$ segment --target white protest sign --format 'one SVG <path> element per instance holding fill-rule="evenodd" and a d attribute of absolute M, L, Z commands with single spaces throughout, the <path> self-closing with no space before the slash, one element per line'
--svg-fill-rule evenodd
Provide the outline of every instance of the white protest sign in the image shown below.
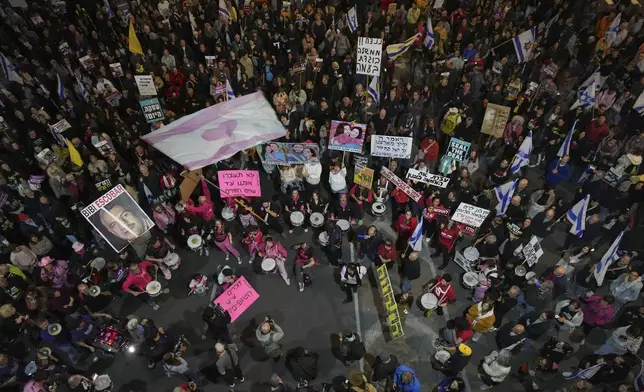
<path fill-rule="evenodd" d="M 539 240 L 536 236 L 532 236 L 529 242 L 523 247 L 522 252 L 525 258 L 525 261 L 528 265 L 530 267 L 537 263 L 538 259 L 544 254 L 544 252 L 539 242 Z"/>
<path fill-rule="evenodd" d="M 71 124 L 66 120 L 64 119 L 52 125 L 51 126 L 51 127 L 55 132 L 60 133 L 67 129 L 71 128 Z"/>
<path fill-rule="evenodd" d="M 28 8 L 28 5 L 26 1 L 24 0 L 9 0 L 9 3 L 12 7 L 17 8 Z"/>
<path fill-rule="evenodd" d="M 407 173 L 406 178 L 412 180 L 417 181 L 441 188 L 445 188 L 449 182 L 449 178 L 439 175 L 429 173 L 410 168 Z"/>
<path fill-rule="evenodd" d="M 382 49 L 382 39 L 365 37 L 359 37 L 357 51 L 356 74 L 360 74 L 372 76 L 379 76 L 381 71 Z"/>
<path fill-rule="evenodd" d="M 416 202 L 422 197 L 422 194 L 416 191 L 409 185 L 401 179 L 388 169 L 386 167 L 382 167 L 381 171 L 381 175 L 385 177 L 389 181 L 406 194 L 413 200 Z"/>
<path fill-rule="evenodd" d="M 436 0 L 434 4 L 433 8 L 436 9 L 442 8 L 445 0 Z"/>
<path fill-rule="evenodd" d="M 488 216 L 490 211 L 482 208 L 465 203 L 460 203 L 457 209 L 454 213 L 452 217 L 453 221 L 462 223 L 468 226 L 479 228 Z"/>
<path fill-rule="evenodd" d="M 373 135 L 371 139 L 371 155 L 380 157 L 397 158 L 409 159 L 411 157 L 411 153 L 413 140 L 411 137 L 402 137 L 378 135 Z"/>
<path fill-rule="evenodd" d="M 141 96 L 156 96 L 157 92 L 154 83 L 153 77 L 150 75 L 135 75 L 135 80 Z"/>

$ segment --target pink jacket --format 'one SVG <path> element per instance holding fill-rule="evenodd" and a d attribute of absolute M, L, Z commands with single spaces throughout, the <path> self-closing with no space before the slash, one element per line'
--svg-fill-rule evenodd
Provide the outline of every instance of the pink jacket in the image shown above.
<path fill-rule="evenodd" d="M 164 232 L 170 224 L 174 224 L 176 220 L 176 215 L 174 209 L 170 206 L 165 204 L 161 204 L 160 206 L 162 210 L 161 212 L 156 212 L 158 211 L 153 210 L 153 217 L 156 225 Z"/>
<path fill-rule="evenodd" d="M 265 248 L 265 244 L 263 247 L 262 246 L 265 257 L 270 258 L 276 259 L 281 258 L 286 259 L 288 255 L 287 252 L 283 246 L 278 242 L 273 242 L 273 246 L 270 248 Z"/>
<path fill-rule="evenodd" d="M 599 305 L 603 297 L 596 295 L 591 297 L 590 297 L 583 300 L 582 309 L 584 322 L 592 326 L 601 326 L 609 324 L 613 318 L 614 314 L 614 309 L 612 305 L 604 306 Z"/>
<path fill-rule="evenodd" d="M 214 210 L 209 189 L 206 182 L 201 178 L 201 182 L 203 193 L 206 199 L 206 202 L 198 206 L 194 206 L 194 202 L 190 198 L 186 206 L 186 210 L 191 214 L 198 215 L 208 222 L 211 221 L 214 215 Z"/>

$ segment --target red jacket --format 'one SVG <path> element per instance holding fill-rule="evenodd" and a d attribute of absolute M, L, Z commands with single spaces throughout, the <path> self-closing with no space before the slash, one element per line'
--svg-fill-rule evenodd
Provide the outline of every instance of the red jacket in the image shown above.
<path fill-rule="evenodd" d="M 439 301 L 439 305 L 452 302 L 456 300 L 454 289 L 452 284 L 444 281 L 443 277 L 440 275 L 435 276 L 437 283 L 431 291 L 436 297 Z"/>
<path fill-rule="evenodd" d="M 373 193 L 372 189 L 364 190 L 358 184 L 354 184 L 351 189 L 350 192 L 350 196 L 354 196 L 359 200 L 354 200 L 355 204 L 356 202 L 360 208 L 363 208 L 363 202 L 372 203 L 373 199 Z M 366 200 L 360 201 L 358 197 L 362 195 L 365 199 Z"/>
<path fill-rule="evenodd" d="M 400 235 L 407 236 L 411 236 L 415 229 L 418 223 L 416 218 L 412 217 L 409 222 L 406 222 L 405 215 L 402 213 L 399 217 L 395 226 L 395 231 Z"/>
<path fill-rule="evenodd" d="M 421 148 L 424 152 L 424 158 L 426 162 L 432 162 L 438 160 L 439 150 L 439 144 L 436 140 L 432 145 L 426 137 L 421 143 Z"/>
<path fill-rule="evenodd" d="M 206 198 L 206 202 L 198 206 L 194 206 L 194 202 L 190 198 L 188 201 L 186 206 L 186 210 L 191 214 L 200 216 L 202 218 L 207 222 L 211 221 L 214 215 L 214 210 L 209 189 L 205 181 L 202 178 L 201 182 L 203 194 Z"/>
<path fill-rule="evenodd" d="M 449 249 L 452 249 L 454 244 L 458 237 L 460 231 L 457 226 L 450 229 L 446 226 L 440 230 L 439 241 L 442 245 Z"/>
<path fill-rule="evenodd" d="M 394 261 L 397 260 L 397 256 L 395 246 L 391 246 L 388 250 L 383 243 L 378 248 L 377 253 L 384 258 L 390 260 Z"/>
<path fill-rule="evenodd" d="M 607 123 L 605 122 L 599 126 L 597 119 L 593 119 L 589 125 L 587 129 L 586 136 L 588 140 L 592 143 L 598 143 L 609 133 L 609 129 Z"/>
<path fill-rule="evenodd" d="M 391 195 L 397 203 L 402 204 L 408 203 L 410 199 L 408 195 L 404 192 L 398 188 L 397 188 L 392 191 Z"/>

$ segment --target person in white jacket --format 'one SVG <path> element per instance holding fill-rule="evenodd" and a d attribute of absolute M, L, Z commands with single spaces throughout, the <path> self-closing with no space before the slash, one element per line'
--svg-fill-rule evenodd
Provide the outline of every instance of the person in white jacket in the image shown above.
<path fill-rule="evenodd" d="M 611 293 L 615 298 L 614 308 L 616 314 L 620 308 L 629 302 L 635 301 L 638 297 L 643 285 L 640 275 L 637 271 L 632 271 L 622 275 L 611 283 L 610 288 Z"/>
<path fill-rule="evenodd" d="M 574 329 L 581 326 L 583 322 L 583 313 L 578 300 L 562 300 L 557 303 L 555 310 L 555 319 L 561 332 L 568 333 Z M 565 340 L 562 336 L 560 340 Z"/>
<path fill-rule="evenodd" d="M 319 186 L 321 178 L 322 170 L 322 166 L 319 162 L 309 162 L 305 163 L 303 169 L 302 174 L 306 181 L 306 184 L 305 184 L 307 195 L 312 195 L 313 191 L 319 190 Z"/>
<path fill-rule="evenodd" d="M 338 195 L 336 194 L 346 193 L 348 192 L 347 187 L 346 177 L 347 171 L 346 167 L 341 167 L 336 164 L 332 168 L 329 174 L 329 182 L 332 193 Z"/>
<path fill-rule="evenodd" d="M 480 367 L 478 377 L 482 380 L 482 385 L 480 385 L 479 389 L 484 390 L 488 389 L 503 382 L 506 377 L 511 371 L 511 363 L 512 355 L 510 351 L 506 350 L 492 351 L 489 355 L 485 357 Z"/>
<path fill-rule="evenodd" d="M 633 325 L 618 328 L 613 332 L 607 342 L 594 352 L 594 354 L 599 355 L 614 354 L 623 355 L 629 352 L 636 355 L 639 350 L 643 339 L 641 336 L 641 328 Z"/>

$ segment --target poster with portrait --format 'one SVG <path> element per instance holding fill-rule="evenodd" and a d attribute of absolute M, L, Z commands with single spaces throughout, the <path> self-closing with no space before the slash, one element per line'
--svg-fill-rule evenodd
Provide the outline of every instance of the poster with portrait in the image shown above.
<path fill-rule="evenodd" d="M 101 196 L 81 211 L 82 215 L 116 252 L 120 252 L 132 242 L 150 230 L 154 225 L 153 221 L 149 218 L 137 203 L 130 195 L 121 184 L 119 184 Z"/>
<path fill-rule="evenodd" d="M 320 153 L 318 144 L 312 143 L 289 143 L 271 142 L 257 147 L 260 158 L 265 164 L 280 165 L 291 165 L 304 164 L 308 162 L 318 162 Z"/>
<path fill-rule="evenodd" d="M 90 70 L 94 68 L 94 64 L 90 56 L 88 55 L 87 55 L 80 58 L 79 57 L 79 61 L 85 70 Z"/>
<path fill-rule="evenodd" d="M 119 78 L 124 76 L 124 72 L 121 63 L 111 63 L 110 65 L 109 63 L 110 69 L 114 77 L 115 78 Z"/>
<path fill-rule="evenodd" d="M 361 124 L 349 122 L 338 121 L 334 120 L 331 125 L 329 137 L 329 142 L 328 149 L 333 150 L 346 151 L 350 152 L 361 153 L 363 148 L 366 131 L 366 124 Z"/>
<path fill-rule="evenodd" d="M 511 109 L 510 107 L 488 103 L 482 123 L 481 129 L 481 133 L 489 135 L 495 138 L 499 138 L 503 136 L 504 131 L 509 118 Z"/>

